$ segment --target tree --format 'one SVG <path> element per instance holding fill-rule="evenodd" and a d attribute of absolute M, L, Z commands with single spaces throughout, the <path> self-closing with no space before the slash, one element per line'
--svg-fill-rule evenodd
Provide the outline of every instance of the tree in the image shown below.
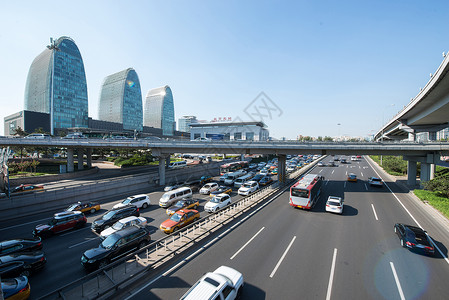
<path fill-rule="evenodd" d="M 17 136 L 23 137 L 28 135 L 28 133 L 23 130 L 19 125 L 14 131 L 14 135 Z"/>

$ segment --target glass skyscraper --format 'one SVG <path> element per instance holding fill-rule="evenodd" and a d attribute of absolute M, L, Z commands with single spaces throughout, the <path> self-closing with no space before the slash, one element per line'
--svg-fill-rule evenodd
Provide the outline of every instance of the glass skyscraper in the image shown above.
<path fill-rule="evenodd" d="M 198 122 L 195 116 L 183 116 L 183 117 L 178 119 L 178 130 L 182 132 L 186 132 L 190 133 L 190 124 L 194 123 L 198 123 Z"/>
<path fill-rule="evenodd" d="M 123 123 L 123 130 L 132 130 L 143 131 L 143 120 L 142 97 L 139 79 L 134 69 L 128 67 L 128 69 L 115 73 L 106 77 L 103 83 L 100 96 L 99 107 L 99 120 L 119 123 Z"/>
<path fill-rule="evenodd" d="M 30 67 L 27 79 L 25 91 L 25 99 L 24 109 L 30 111 L 46 113 L 50 114 L 50 128 L 88 127 L 88 105 L 87 86 L 85 72 L 82 58 L 79 50 L 74 41 L 68 37 L 64 36 L 54 41 L 52 39 L 52 45 L 47 47 L 41 54 L 36 57 Z"/>
<path fill-rule="evenodd" d="M 174 109 L 174 105 L 172 92 L 169 86 L 165 85 L 167 86 L 153 89 L 148 92 L 146 96 L 144 108 L 144 126 L 154 127 L 157 128 L 161 128 L 164 135 L 170 136 L 174 135 L 175 128 Z"/>

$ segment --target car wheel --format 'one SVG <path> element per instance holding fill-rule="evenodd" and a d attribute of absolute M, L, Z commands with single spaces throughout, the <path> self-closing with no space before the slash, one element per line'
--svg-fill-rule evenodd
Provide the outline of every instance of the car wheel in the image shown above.
<path fill-rule="evenodd" d="M 198 205 L 195 205 L 194 207 L 195 211 L 198 207 Z"/>
<path fill-rule="evenodd" d="M 178 227 L 174 227 L 172 232 L 174 233 L 175 232 L 178 230 Z"/>
<path fill-rule="evenodd" d="M 147 244 L 147 242 L 145 241 L 141 241 L 138 246 L 139 250 L 140 249 L 146 246 Z"/>
<path fill-rule="evenodd" d="M 96 211 L 95 207 L 94 209 L 93 207 L 90 211 L 91 214 L 95 213 Z"/>
<path fill-rule="evenodd" d="M 143 209 L 146 209 L 148 206 L 147 202 L 146 204 L 145 202 L 142 206 Z"/>
<path fill-rule="evenodd" d="M 106 267 L 108 265 L 108 261 L 106 260 L 101 260 L 99 263 L 99 267 L 100 269 Z"/>

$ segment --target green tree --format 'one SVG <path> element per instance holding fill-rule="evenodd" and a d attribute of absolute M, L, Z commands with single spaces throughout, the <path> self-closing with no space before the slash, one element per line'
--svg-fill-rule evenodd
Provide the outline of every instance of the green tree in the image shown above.
<path fill-rule="evenodd" d="M 14 135 L 17 136 L 23 137 L 29 134 L 23 130 L 19 125 L 14 131 Z"/>

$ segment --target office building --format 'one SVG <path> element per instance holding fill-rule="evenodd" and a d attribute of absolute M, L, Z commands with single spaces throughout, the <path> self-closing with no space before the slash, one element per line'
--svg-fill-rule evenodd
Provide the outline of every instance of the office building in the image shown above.
<path fill-rule="evenodd" d="M 53 135 L 55 129 L 74 127 L 88 127 L 88 108 L 87 85 L 83 61 L 79 49 L 73 40 L 68 37 L 64 36 L 54 40 L 51 39 L 51 45 L 35 58 L 30 67 L 25 88 L 24 110 L 27 111 L 46 113 L 50 115 L 50 130 Z"/>
<path fill-rule="evenodd" d="M 106 77 L 102 85 L 99 102 L 99 120 L 118 123 L 123 123 L 123 130 L 132 130 L 143 131 L 143 118 L 142 97 L 139 79 L 134 69 L 128 67 L 128 69 L 115 73 Z"/>
<path fill-rule="evenodd" d="M 238 121 L 233 121 L 231 122 L 221 122 L 199 123 L 194 123 L 190 125 L 190 134 L 191 140 L 201 137 L 217 140 L 235 140 L 258 141 L 265 141 L 269 139 L 269 132 L 265 124 L 261 121 L 252 121 L 248 122 Z"/>
<path fill-rule="evenodd" d="M 174 109 L 174 105 L 172 92 L 169 86 L 166 86 L 153 89 L 148 92 L 145 100 L 144 109 L 144 113 L 143 117 L 144 121 L 144 126 L 152 127 L 157 128 L 161 128 L 164 136 L 172 136 L 175 130 Z"/>
<path fill-rule="evenodd" d="M 183 117 L 178 119 L 178 130 L 182 132 L 185 132 L 190 133 L 190 124 L 198 123 L 196 116 L 183 116 Z"/>

